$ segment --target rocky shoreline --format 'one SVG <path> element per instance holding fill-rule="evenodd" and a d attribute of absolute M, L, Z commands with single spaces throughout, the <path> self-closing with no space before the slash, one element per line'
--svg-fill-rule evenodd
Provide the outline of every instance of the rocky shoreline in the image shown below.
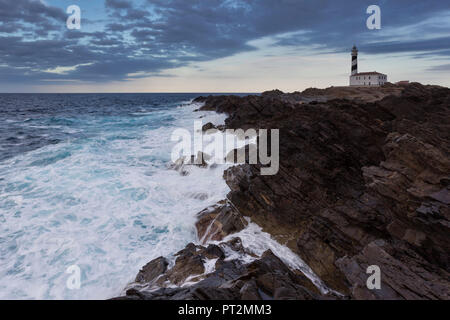
<path fill-rule="evenodd" d="M 246 163 L 229 168 L 224 173 L 224 178 L 231 190 L 225 200 L 199 213 L 196 226 L 200 244 L 190 244 L 176 255 L 176 262 L 171 264 L 163 256 L 145 265 L 120 299 L 366 299 L 450 299 L 450 293 L 450 218 L 450 89 L 413 83 L 401 86 L 388 84 L 380 88 L 342 88 L 314 89 L 288 94 L 277 91 L 266 92 L 259 96 L 221 96 L 199 97 L 194 101 L 204 103 L 203 109 L 227 114 L 225 129 L 251 128 L 280 129 L 280 170 L 276 176 L 260 176 L 260 166 Z M 238 235 L 252 222 L 306 263 L 297 269 L 287 262 L 282 253 L 270 249 L 257 253 L 242 242 Z M 366 268 L 375 264 L 381 269 L 381 290 L 368 290 Z"/>

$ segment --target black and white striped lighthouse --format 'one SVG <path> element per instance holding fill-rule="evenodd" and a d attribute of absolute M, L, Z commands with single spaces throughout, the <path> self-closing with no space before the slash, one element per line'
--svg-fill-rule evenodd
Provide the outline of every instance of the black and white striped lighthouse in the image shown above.
<path fill-rule="evenodd" d="M 352 56 L 351 71 L 351 75 L 354 75 L 358 73 L 358 61 L 357 63 L 358 50 L 355 45 L 354 45 L 352 49 L 351 56 Z"/>

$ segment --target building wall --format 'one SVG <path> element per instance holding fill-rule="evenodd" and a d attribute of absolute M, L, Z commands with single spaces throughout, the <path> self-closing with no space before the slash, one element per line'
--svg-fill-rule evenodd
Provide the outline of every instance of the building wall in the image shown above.
<path fill-rule="evenodd" d="M 379 86 L 385 84 L 387 81 L 387 76 L 383 74 L 379 74 L 381 75 L 358 75 L 350 76 L 350 86 Z"/>

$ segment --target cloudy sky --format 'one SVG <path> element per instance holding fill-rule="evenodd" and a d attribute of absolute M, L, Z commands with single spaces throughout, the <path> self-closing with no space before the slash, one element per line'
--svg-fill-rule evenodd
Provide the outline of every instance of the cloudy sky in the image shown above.
<path fill-rule="evenodd" d="M 321 87 L 347 85 L 350 68 L 350 49 L 354 43 L 360 49 L 359 71 L 376 71 L 387 73 L 390 81 L 408 80 L 450 86 L 450 1 L 438 0 L 419 1 L 401 0 L 357 0 L 351 1 L 319 0 L 27 0 L 0 0 L 0 92 L 257 92 L 277 88 L 286 91 L 300 90 L 309 87 Z M 381 7 L 381 30 L 370 30 L 366 27 L 367 7 L 373 3 Z M 81 30 L 69 30 L 66 25 L 67 9 L 71 4 L 81 7 Z"/>

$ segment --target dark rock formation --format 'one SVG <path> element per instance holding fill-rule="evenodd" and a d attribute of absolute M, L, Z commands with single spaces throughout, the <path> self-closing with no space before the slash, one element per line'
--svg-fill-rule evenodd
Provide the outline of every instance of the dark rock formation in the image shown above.
<path fill-rule="evenodd" d="M 276 256 L 269 250 L 264 253 L 261 258 L 246 264 L 237 259 L 227 261 L 221 247 L 227 247 L 239 250 L 239 239 L 234 239 L 232 243 L 223 243 L 218 246 L 210 244 L 207 248 L 190 244 L 178 254 L 176 265 L 163 276 L 165 279 L 174 280 L 181 285 L 188 275 L 199 274 L 197 279 L 191 277 L 190 280 L 198 282 L 189 286 L 174 288 L 164 287 L 164 283 L 160 282 L 161 288 L 154 290 L 149 290 L 132 288 L 128 289 L 125 296 L 116 299 L 132 300 L 139 299 L 169 299 L 178 300 L 182 299 L 195 300 L 216 300 L 220 299 L 233 300 L 260 300 L 287 299 L 308 300 L 321 298 L 317 290 L 304 275 L 294 273 Z M 200 264 L 206 259 L 216 259 L 215 271 L 201 275 L 204 270 Z M 149 264 L 158 263 L 153 261 Z"/>
<path fill-rule="evenodd" d="M 214 129 L 217 129 L 217 127 L 213 124 L 210 122 L 206 123 L 208 124 L 203 125 L 202 130 L 203 131 L 205 132 L 206 131 Z"/>
<path fill-rule="evenodd" d="M 367 100 L 373 101 L 373 95 L 379 94 L 383 99 L 373 102 L 364 101 L 368 94 L 365 88 L 359 97 L 353 88 L 352 100 L 343 99 L 309 104 L 280 103 L 275 97 L 281 93 L 242 98 L 232 97 L 212 97 L 205 100 L 205 108 L 229 113 L 226 125 L 233 128 L 280 128 L 280 170 L 277 176 L 260 176 L 258 166 L 245 164 L 228 170 L 224 175 L 232 191 L 228 198 L 235 207 L 299 254 L 328 285 L 341 292 L 352 294 L 354 298 L 370 297 L 379 298 L 448 298 L 449 287 L 449 203 L 450 89 L 440 87 L 411 84 L 407 86 L 375 89 Z M 398 283 L 390 282 L 395 294 L 358 295 L 354 292 L 355 278 L 348 269 L 354 263 L 364 266 L 379 263 L 382 273 L 392 267 L 386 260 L 369 258 L 364 252 L 378 239 L 382 239 L 394 249 L 391 263 L 402 263 L 415 277 L 392 276 Z M 307 90 L 307 97 L 322 96 L 332 90 Z M 366 269 L 360 266 L 358 274 L 359 279 L 367 279 Z M 409 295 L 400 292 L 405 287 L 420 291 Z M 437 291 L 432 294 L 424 292 L 429 285 Z M 406 252 L 417 255 L 416 260 Z M 384 97 L 387 90 L 393 94 Z M 339 88 L 333 88 L 336 96 Z"/>
<path fill-rule="evenodd" d="M 160 257 L 154 260 L 153 260 L 143 267 L 139 272 L 135 280 L 135 282 L 142 283 L 148 283 L 154 280 L 158 277 L 166 272 L 169 263 L 168 262 L 164 257 Z"/>
<path fill-rule="evenodd" d="M 226 235 L 241 228 L 241 215 L 248 216 L 276 239 L 298 254 L 329 287 L 354 299 L 450 299 L 450 206 L 450 89 L 436 86 L 413 84 L 398 86 L 389 84 L 381 88 L 349 88 L 309 89 L 302 93 L 287 94 L 277 91 L 247 97 L 225 96 L 200 97 L 196 101 L 204 103 L 203 110 L 212 110 L 227 114 L 226 128 L 280 129 L 280 170 L 275 176 L 260 176 L 260 166 L 246 163 L 230 168 L 223 175 L 231 190 L 227 200 L 230 206 L 218 205 L 214 210 L 201 213 L 197 226 L 200 238 L 212 224 L 215 229 L 209 235 L 220 240 Z M 218 258 L 215 271 L 208 277 L 187 288 L 164 289 L 146 294 L 131 292 L 127 298 L 176 299 L 236 299 L 247 298 L 308 299 L 320 297 L 311 285 L 300 280 L 301 276 L 290 270 L 270 252 L 245 265 L 236 260 L 228 261 Z M 381 290 L 369 290 L 366 285 L 367 266 L 378 265 L 381 271 Z"/>
<path fill-rule="evenodd" d="M 206 209 L 198 214 L 198 219 L 196 226 L 198 237 L 203 244 L 209 241 L 220 241 L 227 235 L 235 233 L 244 229 L 247 223 L 240 214 L 231 207 L 229 203 L 222 202 L 211 208 Z"/>

